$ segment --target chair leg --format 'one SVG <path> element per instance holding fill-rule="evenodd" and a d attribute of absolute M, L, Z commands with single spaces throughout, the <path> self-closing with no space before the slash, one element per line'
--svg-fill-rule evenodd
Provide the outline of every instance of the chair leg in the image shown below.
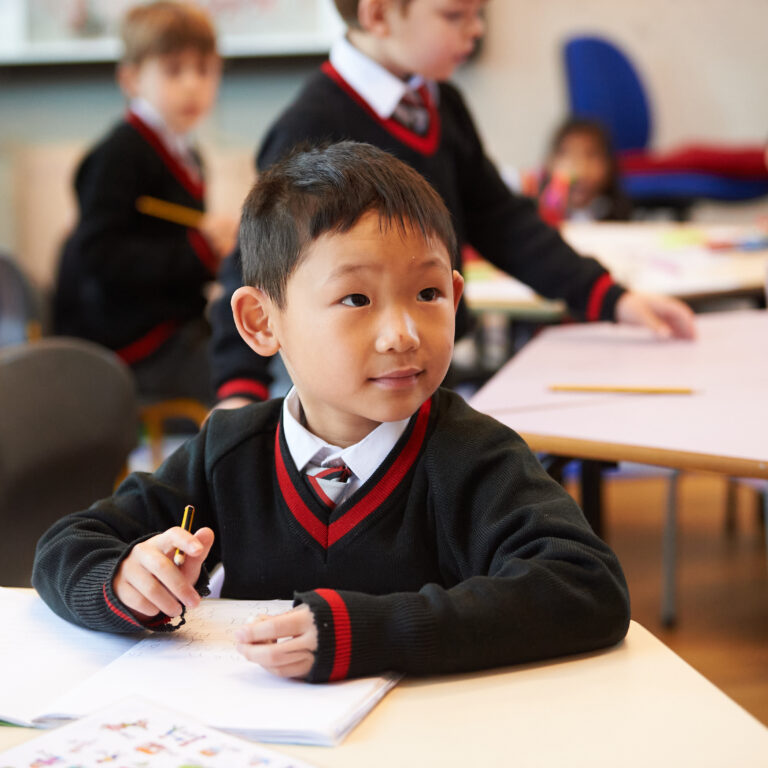
<path fill-rule="evenodd" d="M 669 478 L 666 514 L 662 544 L 662 591 L 661 622 L 663 626 L 668 628 L 674 626 L 677 620 L 676 608 L 677 522 L 677 505 L 679 473 L 676 469 Z"/>

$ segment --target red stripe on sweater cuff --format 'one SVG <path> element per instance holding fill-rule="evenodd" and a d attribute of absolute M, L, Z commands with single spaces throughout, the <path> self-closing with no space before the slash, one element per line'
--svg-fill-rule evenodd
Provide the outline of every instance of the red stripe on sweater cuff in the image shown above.
<path fill-rule="evenodd" d="M 587 321 L 595 321 L 600 319 L 602 305 L 605 295 L 608 290 L 614 283 L 610 274 L 604 272 L 595 282 L 591 290 L 587 304 L 586 317 Z"/>
<path fill-rule="evenodd" d="M 230 397 L 239 395 L 255 397 L 260 400 L 267 400 L 269 397 L 269 390 L 267 386 L 261 382 L 249 379 L 242 378 L 231 380 L 221 385 L 217 391 L 217 395 L 220 400 Z"/>
<path fill-rule="evenodd" d="M 351 624 L 347 607 L 342 598 L 336 591 L 322 588 L 314 591 L 327 602 L 331 610 L 334 625 L 335 649 L 333 666 L 328 681 L 334 681 L 346 678 L 350 666 L 352 638 L 351 633 Z"/>
<path fill-rule="evenodd" d="M 103 586 L 103 596 L 107 605 L 110 610 L 124 620 L 137 627 L 142 627 L 142 625 L 135 619 L 122 611 L 112 603 L 107 594 L 106 583 Z"/>

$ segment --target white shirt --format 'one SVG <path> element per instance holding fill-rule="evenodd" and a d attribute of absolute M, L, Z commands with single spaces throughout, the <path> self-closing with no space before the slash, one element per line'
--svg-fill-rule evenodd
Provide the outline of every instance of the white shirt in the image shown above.
<path fill-rule="evenodd" d="M 359 442 L 345 448 L 332 445 L 310 432 L 301 424 L 300 403 L 297 391 L 293 387 L 285 398 L 283 408 L 283 427 L 287 445 L 297 470 L 304 474 L 309 466 L 332 467 L 342 461 L 350 470 L 352 474 L 346 483 L 347 487 L 336 503 L 341 503 L 369 479 L 391 451 L 407 427 L 410 419 L 393 422 L 383 422 Z"/>
<path fill-rule="evenodd" d="M 190 133 L 182 134 L 171 131 L 163 118 L 153 105 L 143 98 L 135 98 L 130 101 L 129 110 L 135 114 L 158 135 L 166 149 L 175 157 L 182 161 L 186 165 L 194 166 L 193 153 L 193 140 Z"/>
<path fill-rule="evenodd" d="M 426 80 L 419 75 L 414 75 L 406 82 L 398 78 L 378 63 L 359 50 L 345 37 L 341 37 L 332 46 L 329 57 L 332 65 L 341 76 L 368 104 L 381 119 L 390 119 L 406 91 L 417 90 L 423 83 L 427 86 L 434 103 L 437 103 L 438 90 L 435 83 Z"/>

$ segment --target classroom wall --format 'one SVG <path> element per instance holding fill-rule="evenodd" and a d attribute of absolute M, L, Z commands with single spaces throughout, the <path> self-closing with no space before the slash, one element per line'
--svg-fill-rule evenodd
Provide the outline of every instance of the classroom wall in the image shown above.
<path fill-rule="evenodd" d="M 572 0 L 491 0 L 488 9 L 488 33 L 480 55 L 457 74 L 493 158 L 510 165 L 530 166 L 540 159 L 549 132 L 563 114 L 566 105 L 561 62 L 561 41 L 571 33 L 599 32 L 619 41 L 641 70 L 650 91 L 656 118 L 655 145 L 664 148 L 689 139 L 756 142 L 768 139 L 768 48 L 764 35 L 768 25 L 768 2 L 762 0 Z M 18 154 L 57 143 L 81 147 L 98 137 L 123 109 L 109 66 L 84 67 L 0 69 L 0 249 L 15 251 L 21 241 L 14 189 L 26 181 L 20 177 Z M 317 64 L 317 60 L 267 59 L 228 65 L 217 110 L 201 132 L 203 146 L 238 148 L 248 157 L 271 120 L 296 92 L 307 73 Z M 68 179 L 51 176 L 45 183 L 66 187 Z M 43 220 L 45 211 L 33 212 Z"/>
<path fill-rule="evenodd" d="M 497 158 L 517 165 L 541 156 L 549 129 L 558 122 L 567 106 L 561 54 L 562 41 L 575 34 L 596 33 L 612 38 L 625 50 L 640 72 L 648 90 L 654 115 L 654 146 L 665 149 L 687 140 L 768 142 L 768 2 L 762 0 L 522 0 L 490 0 L 489 25 L 482 58 L 461 76 L 488 144 Z"/>

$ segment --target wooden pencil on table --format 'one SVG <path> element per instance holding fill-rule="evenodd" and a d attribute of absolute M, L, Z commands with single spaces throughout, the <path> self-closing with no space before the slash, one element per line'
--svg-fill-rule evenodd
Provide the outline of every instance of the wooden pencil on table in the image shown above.
<path fill-rule="evenodd" d="M 554 384 L 549 386 L 549 391 L 563 392 L 604 393 L 639 394 L 655 394 L 688 395 L 693 394 L 694 389 L 686 387 L 664 387 L 642 386 L 598 385 Z"/>

